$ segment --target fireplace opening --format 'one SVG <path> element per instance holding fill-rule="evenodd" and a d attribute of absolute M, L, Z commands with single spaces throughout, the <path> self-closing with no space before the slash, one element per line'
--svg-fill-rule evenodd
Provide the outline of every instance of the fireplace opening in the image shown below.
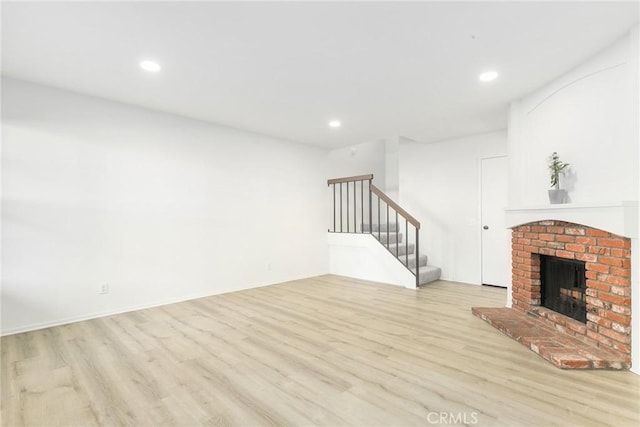
<path fill-rule="evenodd" d="M 585 292 L 586 288 L 585 267 L 585 262 L 550 256 L 540 255 L 541 291 L 541 305 L 549 309 L 570 317 L 583 323 L 586 323 L 586 305 Z"/>

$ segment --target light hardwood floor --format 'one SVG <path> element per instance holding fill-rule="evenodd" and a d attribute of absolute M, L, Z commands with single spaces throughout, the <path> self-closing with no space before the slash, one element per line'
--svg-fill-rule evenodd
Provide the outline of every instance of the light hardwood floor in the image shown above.
<path fill-rule="evenodd" d="M 543 426 L 636 426 L 640 424 L 640 377 L 626 371 L 562 371 L 470 314 L 470 306 L 503 306 L 505 290 L 439 281 L 416 291 L 329 275 L 227 294 L 61 326 L 2 338 L 2 426 L 95 425 L 170 426 L 220 425 L 241 426 L 310 426 L 434 425 L 466 421 L 470 425 Z"/>

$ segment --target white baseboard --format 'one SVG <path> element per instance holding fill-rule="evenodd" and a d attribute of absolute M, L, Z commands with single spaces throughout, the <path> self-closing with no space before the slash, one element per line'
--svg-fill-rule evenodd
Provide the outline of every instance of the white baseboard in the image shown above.
<path fill-rule="evenodd" d="M 279 283 L 287 282 L 315 276 L 307 276 L 303 277 L 297 277 L 275 282 L 267 282 L 234 289 L 217 292 L 206 292 L 193 294 L 135 305 L 120 308 L 113 310 L 109 310 L 68 317 L 60 319 L 45 322 L 35 323 L 14 328 L 7 329 L 0 332 L 0 336 L 6 336 L 48 328 L 77 322 L 115 315 L 139 310 L 162 306 L 186 301 L 250 289 L 273 285 Z"/>

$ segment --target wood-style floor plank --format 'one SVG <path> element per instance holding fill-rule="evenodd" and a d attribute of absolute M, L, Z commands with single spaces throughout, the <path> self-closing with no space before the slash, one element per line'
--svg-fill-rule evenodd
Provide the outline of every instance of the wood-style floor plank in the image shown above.
<path fill-rule="evenodd" d="M 329 275 L 194 300 L 1 338 L 1 426 L 105 425 L 156 426 L 307 426 L 311 425 L 342 426 L 473 424 L 491 426 L 640 426 L 640 377 L 625 371 L 562 371 L 470 314 L 472 306 L 503 306 L 505 290 L 440 281 L 415 290 Z"/>

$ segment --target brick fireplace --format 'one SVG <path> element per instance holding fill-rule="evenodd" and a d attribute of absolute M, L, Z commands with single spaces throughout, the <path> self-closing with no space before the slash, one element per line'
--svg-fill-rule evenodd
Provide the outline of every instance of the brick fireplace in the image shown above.
<path fill-rule="evenodd" d="M 555 205 L 513 206 L 505 209 L 505 227 L 512 229 L 512 280 L 508 285 L 506 307 L 472 307 L 474 314 L 558 367 L 569 369 L 628 369 L 640 375 L 640 316 L 632 314 L 640 312 L 640 256 L 640 209 L 637 201 L 595 203 L 572 203 Z"/>
<path fill-rule="evenodd" d="M 631 240 L 607 231 L 569 222 L 553 220 L 542 220 L 514 227 L 512 233 L 512 308 L 543 320 L 558 331 L 598 347 L 608 349 L 621 354 L 628 364 L 631 360 Z M 585 262 L 586 290 L 586 324 L 541 306 L 540 255 L 546 255 Z"/>

